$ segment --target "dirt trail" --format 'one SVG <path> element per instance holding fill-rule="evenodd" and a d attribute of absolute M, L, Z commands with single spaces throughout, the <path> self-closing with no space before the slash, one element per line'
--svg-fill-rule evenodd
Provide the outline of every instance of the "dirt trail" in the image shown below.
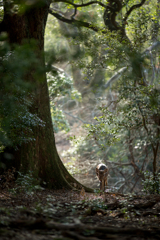
<path fill-rule="evenodd" d="M 87 240 L 110 239 L 160 239 L 160 195 L 138 196 L 130 196 L 112 193 L 107 193 L 101 196 L 98 194 L 90 194 L 86 193 L 82 190 L 81 192 L 61 190 L 62 191 L 53 191 L 45 190 L 30 195 L 26 194 L 20 194 L 15 197 L 7 191 L 1 191 L 0 196 L 0 240 L 7 240 L 11 239 L 18 240 L 27 240 L 31 239 L 42 240 L 48 240 L 52 239 L 61 240 Z"/>

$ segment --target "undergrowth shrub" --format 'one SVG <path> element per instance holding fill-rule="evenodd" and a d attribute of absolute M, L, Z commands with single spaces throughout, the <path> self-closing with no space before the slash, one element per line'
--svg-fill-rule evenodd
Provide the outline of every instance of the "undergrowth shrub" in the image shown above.
<path fill-rule="evenodd" d="M 33 172 L 31 171 L 30 171 L 26 174 L 24 174 L 20 172 L 18 172 L 18 177 L 16 181 L 16 185 L 15 188 L 11 189 L 11 191 L 14 195 L 15 194 L 21 193 L 29 195 L 35 194 L 33 193 L 38 190 L 42 190 L 45 189 L 40 186 L 40 179 L 38 179 L 33 176 Z"/>
<path fill-rule="evenodd" d="M 147 193 L 152 194 L 156 194 L 154 193 L 160 194 L 160 173 L 157 173 L 156 176 L 153 176 L 153 174 L 147 171 L 147 172 L 144 173 L 145 180 L 142 181 L 143 189 L 144 192 Z"/>

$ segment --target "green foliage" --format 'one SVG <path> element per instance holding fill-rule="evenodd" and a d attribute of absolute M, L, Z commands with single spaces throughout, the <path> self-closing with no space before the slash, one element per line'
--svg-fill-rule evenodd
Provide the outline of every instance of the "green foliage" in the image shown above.
<path fill-rule="evenodd" d="M 160 173 L 157 173 L 154 177 L 152 173 L 147 171 L 148 172 L 144 172 L 144 174 L 145 180 L 142 181 L 143 189 L 144 192 L 147 193 L 152 194 L 156 194 L 154 193 L 160 194 Z"/>
<path fill-rule="evenodd" d="M 50 100 L 51 114 L 51 115 L 53 123 L 54 131 L 57 132 L 60 130 L 70 131 L 69 130 L 69 125 L 62 111 L 56 106 L 57 98 L 63 95 L 65 95 L 69 93 L 72 83 L 71 78 L 65 76 L 64 72 L 60 72 L 55 70 L 56 71 L 54 71 L 47 73 L 47 77 Z"/>
<path fill-rule="evenodd" d="M 63 130 L 66 132 L 67 132 L 71 129 L 70 128 L 69 124 L 63 113 L 63 111 L 56 107 L 54 106 L 56 105 L 50 105 L 51 107 L 51 115 L 53 123 L 54 132 L 56 133 Z"/>
<path fill-rule="evenodd" d="M 68 75 L 61 69 L 54 67 L 53 66 L 52 71 L 51 71 L 47 73 L 47 79 L 49 92 L 50 100 L 51 114 L 53 123 L 54 131 L 57 132 L 61 130 L 69 131 L 70 127 L 68 122 L 65 117 L 63 111 L 59 108 L 61 108 L 61 105 L 65 104 L 67 100 L 71 99 L 77 101 L 81 101 L 81 95 L 73 86 L 73 82 L 72 78 Z"/>
<path fill-rule="evenodd" d="M 70 173 L 70 174 L 75 175 L 79 173 L 81 173 L 81 169 L 79 167 L 77 162 L 78 158 L 83 158 L 83 154 L 85 155 L 87 150 L 90 151 L 91 149 L 91 148 L 90 144 L 86 140 L 84 136 L 77 137 L 77 139 L 74 135 L 74 137 L 70 137 L 71 148 L 70 149 L 63 153 L 63 157 L 67 159 L 66 163 L 64 163 L 65 167 L 67 168 Z M 83 168 L 83 173 L 87 172 L 87 168 L 85 171 Z"/>
<path fill-rule="evenodd" d="M 75 157 L 71 156 L 70 161 L 69 161 L 66 163 L 64 163 L 65 166 L 71 175 L 76 175 L 81 172 L 80 171 L 80 170 L 77 164 L 77 159 Z"/>
<path fill-rule="evenodd" d="M 65 37 L 63 37 L 59 27 L 57 19 L 52 17 L 51 15 L 48 16 L 47 25 L 45 31 L 45 60 L 47 64 L 51 65 L 56 63 L 60 61 L 61 62 L 68 61 L 69 53 L 69 47 L 66 41 Z"/>
<path fill-rule="evenodd" d="M 87 133 L 86 131 L 82 136 L 76 137 L 74 136 L 69 138 L 71 146 L 68 150 L 63 152 L 63 155 L 62 155 L 65 160 L 64 164 L 71 174 L 77 176 L 75 175 L 82 174 L 86 174 L 91 170 L 93 166 L 91 164 L 87 165 L 89 161 L 95 162 L 94 165 L 97 163 L 97 159 L 103 159 L 105 154 L 101 149 L 95 142 L 93 139 L 88 138 Z M 85 164 L 87 166 L 84 168 Z M 81 132 L 85 130 L 83 128 L 83 130 Z"/>
<path fill-rule="evenodd" d="M 9 190 L 14 194 L 22 193 L 27 195 L 31 195 L 34 194 L 35 191 L 39 190 L 43 190 L 43 189 L 40 185 L 40 179 L 38 179 L 33 176 L 33 172 L 31 171 L 28 172 L 28 173 L 24 175 L 23 173 L 19 172 L 18 173 L 18 177 L 16 181 L 16 185 L 13 189 Z"/>
<path fill-rule="evenodd" d="M 99 141 L 100 138 L 104 140 L 101 146 L 104 147 L 107 145 L 112 145 L 121 140 L 130 133 L 134 131 L 135 135 L 137 131 L 137 145 L 143 145 L 149 146 L 152 144 L 157 144 L 160 140 L 159 133 L 157 136 L 157 132 L 159 128 L 158 122 L 160 107 L 160 99 L 159 92 L 152 86 L 147 87 L 141 86 L 134 87 L 133 85 L 129 85 L 121 88 L 121 94 L 115 103 L 116 105 L 116 111 L 110 111 L 109 108 L 103 107 L 99 107 L 103 115 L 95 118 L 96 124 L 86 125 L 86 127 L 89 131 L 89 135 L 96 137 Z"/>
<path fill-rule="evenodd" d="M 136 166 L 137 170 L 139 171 L 143 170 L 145 166 L 154 173 L 153 163 L 153 159 L 159 158 L 155 150 L 159 144 L 160 140 L 159 127 L 160 98 L 159 91 L 153 86 L 133 86 L 135 85 L 130 83 L 119 86 L 119 94 L 117 99 L 112 103 L 112 107 L 100 107 L 101 114 L 97 117 L 95 117 L 95 122 L 92 124 L 85 125 L 89 132 L 89 137 L 94 140 L 97 145 L 101 147 L 103 154 L 104 152 L 105 159 L 114 166 L 114 163 L 118 161 L 120 173 L 134 182 L 133 168 Z M 153 182 L 153 178 L 149 178 L 145 183 L 145 190 L 151 193 L 157 192 L 158 182 L 157 177 Z M 148 157 L 150 160 L 149 164 L 146 162 Z M 113 178 L 114 174 L 115 173 L 111 173 Z M 117 176 L 121 176 L 117 172 Z M 157 161 L 157 168 L 159 163 Z M 132 164 L 134 160 L 134 166 Z"/>
<path fill-rule="evenodd" d="M 63 95 L 68 94 L 73 86 L 73 83 L 71 77 L 65 75 L 64 71 L 58 69 L 52 70 L 54 71 L 47 73 L 47 77 L 49 92 L 50 97 L 54 100 L 54 98 L 60 95 L 60 94 Z"/>
<path fill-rule="evenodd" d="M 151 36 L 152 27 L 151 22 L 152 24 L 152 16 L 153 12 L 150 5 L 146 6 L 143 7 L 136 10 L 138 11 L 134 11 L 130 17 L 129 16 L 128 22 L 129 24 L 127 28 L 127 33 L 129 34 L 130 40 L 131 38 L 133 42 L 135 47 L 142 47 L 144 43 L 145 42 L 149 41 Z"/>
<path fill-rule="evenodd" d="M 74 158 L 85 155 L 85 151 L 95 153 L 94 157 L 99 154 L 104 159 L 113 162 L 119 161 L 120 164 L 127 163 L 126 166 L 121 166 L 121 173 L 128 173 L 128 177 L 132 173 L 131 157 L 135 159 L 136 165 L 138 169 L 143 168 L 143 160 L 145 163 L 145 158 L 155 159 L 155 153 L 160 139 L 159 128 L 160 96 L 159 91 L 158 76 L 152 81 L 156 72 L 156 64 L 159 64 L 159 55 L 158 51 L 153 51 L 151 55 L 142 52 L 153 43 L 155 33 L 158 37 L 159 25 L 155 30 L 155 23 L 159 21 L 158 14 L 157 1 L 148 2 L 137 8 L 133 8 L 127 19 L 126 23 L 123 22 L 123 17 L 136 2 L 131 0 L 123 2 L 123 7 L 116 18 L 117 26 L 125 27 L 124 32 L 114 30 L 110 32 L 105 28 L 106 34 L 100 31 L 95 33 L 89 29 L 85 30 L 62 22 L 53 29 L 56 34 L 56 40 L 52 31 L 52 37 L 49 42 L 50 50 L 54 41 L 55 49 L 49 52 L 54 62 L 57 60 L 59 66 L 65 66 L 69 75 L 73 75 L 74 85 L 83 93 L 83 97 L 89 99 L 90 92 L 94 99 L 94 103 L 98 101 L 97 96 L 103 96 L 99 101 L 100 109 L 94 107 L 93 114 L 95 116 L 93 124 L 85 125 L 92 139 L 90 140 L 84 138 L 79 145 L 76 142 L 69 154 Z M 97 4 L 81 8 L 77 8 L 77 12 L 75 19 L 91 23 L 99 27 L 105 27 L 103 18 L 104 9 Z M 59 13 L 59 9 L 67 16 L 70 14 L 72 5 L 64 3 L 58 3 L 55 7 Z M 122 73 L 120 80 L 115 78 L 111 79 L 117 70 L 127 66 L 126 71 Z M 73 69 L 77 69 L 79 73 L 81 84 L 74 78 Z M 53 82 L 54 90 L 59 83 L 55 81 L 55 85 Z M 143 81 L 146 81 L 146 86 L 143 86 Z M 50 18 L 49 21 L 57 21 Z M 56 104 L 55 109 L 60 106 Z M 47 62 L 51 62 L 47 57 Z M 68 94 L 65 90 L 63 94 Z M 106 100 L 104 104 L 102 98 Z M 128 161 L 131 165 L 127 166 Z M 150 168 L 151 164 L 147 166 Z M 82 98 L 82 104 L 84 103 Z"/>
<path fill-rule="evenodd" d="M 33 127 L 39 126 L 43 127 L 44 123 L 37 115 L 32 113 L 30 110 L 35 97 L 33 93 L 34 85 L 26 81 L 30 72 L 34 71 L 34 77 L 41 79 L 41 74 L 43 70 L 38 67 L 39 61 L 34 53 L 35 45 L 34 41 L 31 45 L 25 44 L 21 46 L 15 46 L 13 51 L 5 40 L 6 36 L 2 34 L 0 40 L 0 73 L 1 77 L 0 84 L 0 143 L 5 146 L 10 145 L 15 146 L 23 142 L 32 141 L 34 140 L 33 132 L 32 131 Z M 34 70 L 37 69 L 37 71 Z"/>

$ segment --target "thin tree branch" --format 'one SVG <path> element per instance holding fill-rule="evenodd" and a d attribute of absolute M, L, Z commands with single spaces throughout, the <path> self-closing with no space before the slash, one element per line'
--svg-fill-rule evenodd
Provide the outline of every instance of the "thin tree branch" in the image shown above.
<path fill-rule="evenodd" d="M 151 51 L 150 52 L 150 56 L 152 71 L 152 75 L 150 83 L 152 85 L 154 81 L 155 77 L 155 68 L 153 59 L 153 55 Z"/>
<path fill-rule="evenodd" d="M 76 17 L 77 11 L 77 7 L 75 7 L 73 15 L 72 14 L 71 19 L 74 19 L 75 15 Z"/>
<path fill-rule="evenodd" d="M 97 26 L 92 26 L 94 25 L 90 23 L 77 20 L 75 20 L 72 16 L 72 19 L 65 18 L 63 15 L 55 11 L 54 9 L 50 8 L 49 11 L 49 13 L 61 21 L 66 22 L 64 23 L 72 24 L 78 27 L 84 27 L 90 29 L 91 29 L 96 32 L 99 32 L 106 33 L 106 30 L 101 29 L 96 27 Z"/>
<path fill-rule="evenodd" d="M 139 168 L 135 162 L 135 160 L 133 148 L 133 139 L 130 138 L 130 135 L 129 138 L 128 144 L 131 160 L 131 164 L 133 167 L 136 174 L 137 175 L 141 177 L 143 180 L 144 178 L 144 177 L 142 173 L 141 173 Z"/>
<path fill-rule="evenodd" d="M 124 166 L 122 167 L 127 166 L 132 166 L 132 165 L 129 161 L 128 163 L 118 162 L 107 161 L 107 163 L 119 166 Z"/>
<path fill-rule="evenodd" d="M 105 8 L 108 6 L 99 1 L 93 1 L 86 3 L 79 4 L 75 4 L 75 3 L 68 0 L 56 0 L 53 2 L 63 2 L 71 5 L 77 8 L 84 7 L 95 4 L 97 4 Z"/>
<path fill-rule="evenodd" d="M 160 46 L 160 41 L 157 41 L 155 42 L 142 53 L 142 56 L 145 57 L 145 55 L 149 55 L 151 63 L 152 69 L 152 75 L 150 83 L 150 85 L 152 85 L 154 81 L 155 77 L 155 68 L 154 64 L 153 59 L 152 51 L 158 49 Z"/>
<path fill-rule="evenodd" d="M 75 116 L 70 113 L 63 110 L 63 114 L 64 113 L 75 119 L 77 119 L 83 123 L 86 124 L 90 124 L 90 123 L 85 121 L 77 116 Z"/>
<path fill-rule="evenodd" d="M 131 189 L 131 193 L 132 193 L 137 184 L 138 180 L 139 182 L 140 176 L 138 175 L 136 180 L 135 181 L 135 182 L 132 187 Z M 143 180 L 144 180 L 144 179 L 143 178 Z"/>
<path fill-rule="evenodd" d="M 122 68 L 112 76 L 104 86 L 104 89 L 108 88 L 114 81 L 116 81 L 121 77 L 122 73 L 124 73 L 127 69 L 127 67 L 124 67 Z"/>
<path fill-rule="evenodd" d="M 155 42 L 143 52 L 143 55 L 147 54 L 154 50 L 155 49 L 159 48 L 160 46 L 160 41 L 157 41 Z"/>
<path fill-rule="evenodd" d="M 148 146 L 146 146 L 144 151 L 146 154 L 146 156 L 141 167 L 141 170 L 139 171 L 143 172 L 144 171 L 144 167 L 147 162 L 148 164 L 149 159 L 148 158 Z"/>
<path fill-rule="evenodd" d="M 152 51 L 155 50 L 157 50 L 160 46 L 160 41 L 157 41 L 155 42 L 142 53 L 142 56 L 145 57 L 145 55 L 149 55 L 151 63 L 152 69 L 152 75 L 150 83 L 150 85 L 152 85 L 154 81 L 155 77 L 155 70 L 156 72 L 153 59 Z"/>
<path fill-rule="evenodd" d="M 123 21 L 125 24 L 129 16 L 132 12 L 134 10 L 141 7 L 146 1 L 147 0 L 142 0 L 141 3 L 133 5 L 126 13 L 124 18 Z"/>
<path fill-rule="evenodd" d="M 110 31 L 115 31 L 116 29 L 116 31 L 121 29 L 122 30 L 119 25 L 116 21 L 116 18 L 118 14 L 121 10 L 122 9 L 122 5 L 120 0 L 115 0 L 111 1 L 112 0 L 108 1 L 108 4 L 106 8 L 103 16 L 104 22 L 106 26 Z M 121 31 L 121 35 L 123 33 L 125 36 L 125 31 Z"/>
<path fill-rule="evenodd" d="M 159 142 L 156 144 L 156 148 L 154 145 L 152 141 L 151 140 L 151 145 L 153 153 L 153 164 L 152 162 L 153 166 L 153 174 L 155 178 L 156 170 L 156 162 L 157 154 L 158 150 Z M 146 131 L 148 136 L 149 136 L 149 130 L 148 130 L 146 122 L 145 117 L 143 114 L 141 107 L 140 107 L 139 103 L 137 104 L 142 117 L 142 119 L 143 125 Z M 159 129 L 158 130 L 159 132 Z"/>

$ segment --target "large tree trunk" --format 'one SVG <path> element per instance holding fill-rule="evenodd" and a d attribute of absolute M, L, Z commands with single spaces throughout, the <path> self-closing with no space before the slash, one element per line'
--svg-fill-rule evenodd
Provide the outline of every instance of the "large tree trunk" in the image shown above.
<path fill-rule="evenodd" d="M 44 181 L 46 182 L 49 187 L 54 188 L 71 188 L 73 182 L 76 182 L 75 178 L 72 178 L 63 165 L 58 155 L 55 144 L 53 129 L 50 112 L 49 97 L 46 76 L 45 71 L 41 76 L 41 80 L 37 81 L 34 77 L 34 71 L 26 74 L 27 81 L 35 83 L 34 92 L 34 98 L 31 110 L 32 113 L 36 113 L 40 119 L 41 119 L 45 122 L 45 126 L 43 127 L 38 126 L 33 129 L 35 141 L 30 142 L 22 145 L 18 147 L 18 150 L 13 153 L 17 163 L 19 163 L 20 168 L 25 174 L 28 170 L 32 170 L 36 176 L 40 177 Z M 32 39 L 36 41 L 37 48 L 33 50 L 38 56 L 39 60 L 39 64 L 44 70 L 45 66 L 43 52 L 44 54 L 44 34 L 48 13 L 50 3 L 46 1 L 46 3 L 41 6 L 33 6 L 23 14 L 14 14 L 10 12 L 8 8 L 4 8 L 4 18 L 0 26 L 0 32 L 5 31 L 8 33 L 10 44 L 23 44 L 23 40 L 25 39 L 25 42 L 30 43 Z M 77 185 L 80 185 L 77 181 Z"/>

